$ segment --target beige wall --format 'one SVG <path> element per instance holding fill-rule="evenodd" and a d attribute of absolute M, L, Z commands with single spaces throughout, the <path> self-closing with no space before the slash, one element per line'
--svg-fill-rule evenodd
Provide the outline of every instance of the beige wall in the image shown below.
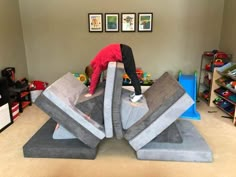
<path fill-rule="evenodd" d="M 28 67 L 29 75 L 31 79 L 38 79 L 51 82 L 69 71 L 74 72 L 83 72 L 84 68 L 100 49 L 107 44 L 116 42 L 129 44 L 133 49 L 137 66 L 152 74 L 153 78 L 157 78 L 167 70 L 176 76 L 180 69 L 187 74 L 199 70 L 201 53 L 205 50 L 211 50 L 219 47 L 220 34 L 221 30 L 223 12 L 224 0 L 147 0 L 128 0 L 111 1 L 103 0 L 93 0 L 89 1 L 85 0 L 40 0 L 36 1 L 28 0 L 19 0 Z M 99 12 L 103 13 L 116 12 L 120 13 L 125 12 L 153 12 L 154 16 L 153 33 L 142 33 L 138 32 L 132 33 L 125 33 L 121 32 L 117 33 L 88 33 L 88 13 Z"/>
<path fill-rule="evenodd" d="M 4 69 L 3 68 L 11 66 L 16 68 L 16 77 L 17 79 L 21 79 L 23 77 L 27 77 L 28 75 L 26 61 L 24 46 L 22 30 L 20 20 L 19 8 L 18 1 L 16 0 L 0 0 L 0 70 Z"/>
<path fill-rule="evenodd" d="M 228 53 L 232 53 L 233 55 L 233 59 L 234 63 L 236 61 L 235 57 L 236 51 L 236 18 L 235 20 L 236 12 L 236 1 L 234 0 L 225 0 L 224 14 L 223 19 L 222 31 L 220 45 L 220 49 Z"/>

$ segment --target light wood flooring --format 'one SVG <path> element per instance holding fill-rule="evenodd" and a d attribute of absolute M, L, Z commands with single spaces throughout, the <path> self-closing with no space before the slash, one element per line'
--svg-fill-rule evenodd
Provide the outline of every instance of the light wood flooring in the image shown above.
<path fill-rule="evenodd" d="M 24 158 L 22 148 L 23 146 L 40 127 L 50 118 L 35 105 L 26 108 L 14 123 L 0 134 L 0 177 L 236 177 L 236 127 L 232 124 L 232 120 L 220 117 L 225 113 L 216 108 L 210 108 L 204 102 L 199 102 L 197 106 L 201 116 L 201 121 L 194 121 L 190 120 L 195 126 L 206 141 L 212 150 L 214 155 L 214 161 L 210 163 L 178 162 L 170 161 L 145 161 L 137 160 L 135 153 L 125 140 L 107 139 L 100 143 L 98 153 L 95 160 L 64 159 L 30 158 Z M 208 113 L 208 111 L 218 111 L 215 113 Z"/>

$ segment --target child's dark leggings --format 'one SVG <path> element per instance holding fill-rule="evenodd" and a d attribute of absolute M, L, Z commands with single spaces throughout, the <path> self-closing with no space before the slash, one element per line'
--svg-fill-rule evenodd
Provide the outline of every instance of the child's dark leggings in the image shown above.
<path fill-rule="evenodd" d="M 140 82 L 137 76 L 136 72 L 136 68 L 134 59 L 132 49 L 128 46 L 123 44 L 119 45 L 121 46 L 122 60 L 124 64 L 125 71 L 131 80 L 131 84 L 133 85 L 135 92 L 136 95 L 140 95 L 141 93 L 141 89 Z"/>

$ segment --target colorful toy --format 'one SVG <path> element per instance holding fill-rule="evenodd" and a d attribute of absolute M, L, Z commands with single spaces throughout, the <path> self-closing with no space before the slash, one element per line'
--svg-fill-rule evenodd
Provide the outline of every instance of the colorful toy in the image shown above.
<path fill-rule="evenodd" d="M 227 97 L 231 95 L 231 92 L 227 90 L 223 92 L 222 91 L 222 95 L 225 97 Z"/>
<path fill-rule="evenodd" d="M 208 71 L 211 71 L 211 63 L 209 63 L 205 65 L 205 69 Z"/>
<path fill-rule="evenodd" d="M 144 73 L 142 69 L 141 68 L 137 68 L 136 70 L 136 74 L 137 74 L 139 80 L 142 80 L 143 76 L 143 72 Z"/>
<path fill-rule="evenodd" d="M 123 83 L 126 84 L 131 84 L 131 81 L 127 74 L 124 74 L 123 77 Z"/>
<path fill-rule="evenodd" d="M 37 80 L 33 80 L 35 81 L 31 81 L 29 84 L 30 91 L 31 90 L 45 90 L 48 85 L 48 83 L 46 82 L 41 81 Z"/>
<path fill-rule="evenodd" d="M 153 82 L 151 79 L 151 74 L 146 72 L 144 72 L 143 77 L 143 84 L 149 85 L 147 84 L 152 84 Z"/>
<path fill-rule="evenodd" d="M 209 90 L 205 90 L 204 92 L 203 90 L 202 96 L 205 100 L 209 101 L 209 99 L 210 95 Z"/>
<path fill-rule="evenodd" d="M 218 97 L 217 98 L 216 97 L 214 101 L 213 101 L 216 105 L 220 105 L 224 100 L 222 98 Z"/>
<path fill-rule="evenodd" d="M 236 89 L 236 81 L 231 81 L 230 84 L 233 89 Z"/>
<path fill-rule="evenodd" d="M 220 59 L 227 59 L 228 57 L 228 55 L 227 54 L 223 52 L 217 51 L 216 55 L 215 53 L 215 58 Z"/>
<path fill-rule="evenodd" d="M 224 109 L 230 106 L 231 104 L 229 102 L 225 101 L 223 101 L 219 106 Z"/>
<path fill-rule="evenodd" d="M 136 68 L 136 73 L 141 84 L 150 85 L 154 82 L 151 80 L 151 74 L 146 72 L 142 72 L 144 71 L 140 68 L 138 68 L 137 70 Z M 123 74 L 123 84 L 131 84 L 131 81 L 128 75 L 126 74 L 127 73 Z"/>
<path fill-rule="evenodd" d="M 222 59 L 216 59 L 214 62 L 214 66 L 217 67 L 223 66 L 224 65 L 224 61 L 223 63 Z"/>
<path fill-rule="evenodd" d="M 79 73 L 74 73 L 73 75 L 79 80 L 80 80 L 82 83 L 87 84 L 88 80 L 87 76 L 85 74 Z"/>

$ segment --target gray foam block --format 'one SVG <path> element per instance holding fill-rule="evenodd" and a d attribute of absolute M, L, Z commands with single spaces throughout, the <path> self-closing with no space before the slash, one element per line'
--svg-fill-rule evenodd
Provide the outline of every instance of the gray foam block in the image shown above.
<path fill-rule="evenodd" d="M 183 141 L 183 140 L 180 133 L 178 128 L 175 122 L 173 123 L 166 129 L 155 138 L 152 141 L 164 143 L 182 143 Z"/>
<path fill-rule="evenodd" d="M 121 112 L 120 114 L 121 107 L 121 103 L 122 85 L 123 81 L 124 67 L 123 63 L 117 62 L 116 65 L 116 70 L 114 84 L 113 93 L 112 110 L 112 116 L 114 131 L 117 139 L 119 139 L 123 138 L 123 131 L 121 117 Z"/>
<path fill-rule="evenodd" d="M 144 94 L 145 97 L 148 105 L 149 111 L 137 122 L 126 131 L 125 136 L 126 139 L 129 140 L 133 139 L 134 137 L 140 133 L 145 129 L 152 124 L 152 122 L 159 118 L 164 112 L 180 98 L 185 94 L 185 91 L 177 81 L 176 79 L 172 77 L 169 73 L 165 72 L 160 78 L 156 80 L 153 84 Z M 175 116 L 174 115 L 174 119 L 177 119 L 179 117 Z"/>
<path fill-rule="evenodd" d="M 116 70 L 116 62 L 109 62 L 107 70 L 106 83 L 105 87 L 104 100 L 104 105 L 103 109 L 104 115 L 104 119 L 105 133 L 107 138 L 112 138 L 113 136 L 113 132 L 112 115 L 112 107 L 113 97 L 114 81 Z"/>
<path fill-rule="evenodd" d="M 128 96 L 134 92 L 132 92 L 128 90 L 124 89 L 122 90 L 121 107 L 121 115 L 122 125 L 123 129 L 127 130 L 129 128 L 144 116 L 148 111 L 149 110 L 147 104 L 145 97 L 139 102 L 137 103 L 133 103 L 129 101 L 130 97 Z"/>
<path fill-rule="evenodd" d="M 137 151 L 148 143 L 163 131 L 170 125 L 184 112 L 195 102 L 191 99 L 191 97 L 186 93 L 172 105 L 162 114 L 146 128 L 136 136 L 132 139 L 129 142 L 130 145 Z"/>
<path fill-rule="evenodd" d="M 101 140 L 85 128 L 79 123 L 73 119 L 61 109 L 53 103 L 47 98 L 42 94 L 36 99 L 35 104 L 51 117 L 58 123 L 61 125 L 76 137 L 85 144 L 93 148 L 97 146 L 100 141 Z"/>
<path fill-rule="evenodd" d="M 85 97 L 84 95 L 86 94 L 81 94 L 77 103 L 75 106 L 82 112 L 87 115 L 99 124 L 104 125 L 103 107 L 104 101 L 104 84 L 99 84 L 98 88 L 97 88 L 95 93 L 90 97 Z"/>
<path fill-rule="evenodd" d="M 89 131 L 99 139 L 103 139 L 105 136 L 104 127 L 85 114 L 81 111 L 75 106 L 77 103 L 81 94 L 83 94 L 88 91 L 87 90 L 86 86 L 72 75 L 71 73 L 67 73 L 62 77 L 60 78 L 48 87 L 42 94 L 52 102 L 59 108 L 65 112 L 69 117 Z M 63 121 L 65 122 L 60 121 L 60 124 L 70 131 L 72 131 L 65 126 L 65 125 L 70 123 L 69 119 L 68 121 Z M 57 120 L 61 118 L 57 117 Z M 54 115 L 53 118 L 55 118 Z"/>
<path fill-rule="evenodd" d="M 70 132 L 61 125 L 59 124 L 57 124 L 54 130 L 52 138 L 55 139 L 77 139 L 77 137 L 76 137 Z"/>
<path fill-rule="evenodd" d="M 92 97 L 84 97 L 84 94 L 81 94 L 77 104 L 76 105 L 77 108 L 84 113 L 90 117 L 95 121 L 101 125 L 103 125 L 103 119 L 104 121 L 103 114 L 103 106 L 104 88 L 104 84 L 100 84 L 97 89 L 95 93 L 95 94 L 92 95 Z M 56 139 L 75 139 L 76 137 L 70 132 L 61 125 L 58 125 L 55 129 L 53 134 L 53 138 Z"/>
<path fill-rule="evenodd" d="M 23 149 L 24 157 L 39 158 L 61 158 L 82 159 L 94 159 L 96 158 L 97 150 L 96 148 L 91 148 L 87 146 L 81 142 L 77 139 L 71 140 L 56 140 L 52 139 L 52 134 L 56 123 L 53 119 L 49 119 L 32 137 L 23 147 Z"/>
<path fill-rule="evenodd" d="M 158 142 L 154 140 L 149 143 L 142 148 L 137 151 L 137 158 L 141 160 L 153 160 L 174 161 L 178 161 L 201 162 L 212 162 L 213 160 L 213 156 L 212 152 L 202 136 L 201 136 L 197 130 L 192 124 L 190 121 L 184 120 L 177 120 L 176 125 L 180 132 L 181 136 L 183 140 L 182 143 L 166 143 Z"/>

